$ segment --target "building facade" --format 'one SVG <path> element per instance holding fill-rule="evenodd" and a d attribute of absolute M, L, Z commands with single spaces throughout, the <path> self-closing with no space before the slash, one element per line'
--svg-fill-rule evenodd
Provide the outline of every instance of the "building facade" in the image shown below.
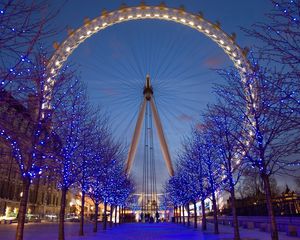
<path fill-rule="evenodd" d="M 23 154 L 24 153 L 29 154 L 34 126 L 34 119 L 36 112 L 34 101 L 35 101 L 34 97 L 30 96 L 27 103 L 22 103 L 18 101 L 8 92 L 2 91 L 0 94 L 0 127 L 17 139 Z M 18 213 L 20 199 L 22 196 L 22 184 L 19 167 L 12 151 L 11 142 L 0 136 L 0 217 L 16 217 Z M 57 189 L 55 181 L 45 176 L 40 176 L 34 180 L 30 187 L 28 203 L 28 213 L 34 214 L 38 214 L 43 217 L 58 215 L 61 195 L 59 189 Z M 70 193 L 67 197 L 68 206 L 71 199 Z M 47 131 L 46 127 L 41 131 Z M 23 161 L 27 161 L 25 156 Z M 67 212 L 71 209 L 68 207 Z"/>

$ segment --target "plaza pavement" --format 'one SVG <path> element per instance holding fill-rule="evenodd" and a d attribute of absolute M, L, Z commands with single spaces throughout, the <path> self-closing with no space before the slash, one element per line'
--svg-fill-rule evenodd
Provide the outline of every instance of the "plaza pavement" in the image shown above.
<path fill-rule="evenodd" d="M 213 234 L 212 225 L 208 223 L 208 231 L 203 232 L 199 229 L 195 229 L 191 227 L 186 227 L 181 224 L 167 223 L 148 224 L 136 223 L 131 223 L 119 225 L 105 231 L 102 230 L 102 226 L 100 223 L 98 233 L 92 233 L 92 224 L 85 224 L 85 236 L 78 237 L 79 223 L 66 223 L 66 240 L 165 240 L 169 239 L 208 240 L 230 240 L 233 236 L 233 229 L 228 226 L 224 226 L 220 225 L 220 234 L 218 235 Z M 25 225 L 25 229 L 24 240 L 57 240 L 58 225 L 54 223 L 30 223 Z M 252 230 L 249 230 L 241 228 L 241 238 L 247 240 L 270 240 L 270 233 L 262 232 L 256 229 Z M 0 240 L 14 240 L 14 236 L 16 227 L 16 224 L 0 224 Z M 280 240 L 299 240 L 299 237 L 289 237 L 284 233 L 280 233 Z"/>

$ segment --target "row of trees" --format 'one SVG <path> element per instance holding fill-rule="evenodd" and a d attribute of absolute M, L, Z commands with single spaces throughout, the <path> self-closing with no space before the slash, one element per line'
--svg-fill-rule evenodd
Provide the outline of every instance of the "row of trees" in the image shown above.
<path fill-rule="evenodd" d="M 52 125 L 54 130 L 50 133 L 57 135 L 60 143 L 57 154 L 49 169 L 55 173 L 52 176 L 54 181 L 58 181 L 58 185 L 61 189 L 62 193 L 61 204 L 60 202 L 61 209 L 59 219 L 59 239 L 64 239 L 64 221 L 66 202 L 66 195 L 70 188 L 74 188 L 80 191 L 82 196 L 81 207 L 81 221 L 79 234 L 83 236 L 84 216 L 84 204 L 86 195 L 94 201 L 95 207 L 95 222 L 94 231 L 97 231 L 98 215 L 98 208 L 100 203 L 104 204 L 103 223 L 103 228 L 106 229 L 107 219 L 107 206 L 110 205 L 111 213 L 113 208 L 124 206 L 127 200 L 134 190 L 133 183 L 124 172 L 124 162 L 125 158 L 124 149 L 121 144 L 115 141 L 109 129 L 108 118 L 102 114 L 100 110 L 95 110 L 89 105 L 85 90 L 80 81 L 76 80 L 68 83 L 69 94 L 66 102 L 57 107 L 52 117 Z M 64 94 L 67 92 L 61 87 L 59 91 Z M 46 175 L 49 177 L 49 171 Z"/>
<path fill-rule="evenodd" d="M 185 206 L 191 202 L 202 201 L 202 229 L 206 228 L 205 218 L 204 199 L 208 198 L 212 200 L 214 215 L 214 231 L 218 234 L 216 199 L 216 191 L 227 191 L 230 195 L 235 239 L 240 239 L 235 201 L 236 197 L 236 186 L 244 172 L 256 172 L 262 181 L 271 228 L 271 236 L 273 240 L 278 240 L 278 233 L 276 221 L 272 205 L 270 178 L 280 175 L 290 175 L 295 176 L 299 173 L 300 121 L 300 89 L 299 85 L 300 71 L 300 49 L 299 45 L 300 29 L 299 1 L 283 1 L 273 1 L 275 10 L 268 15 L 270 22 L 254 25 L 253 29 L 244 31 L 249 35 L 262 41 L 260 47 L 254 47 L 249 59 L 252 65 L 252 71 L 245 76 L 241 76 L 235 69 L 221 70 L 219 72 L 226 82 L 215 87 L 215 92 L 218 100 L 216 104 L 209 106 L 202 116 L 201 122 L 194 126 L 191 136 L 187 138 L 183 145 L 183 150 L 179 156 L 175 176 L 168 181 L 166 189 L 173 204 Z"/>
<path fill-rule="evenodd" d="M 68 65 L 62 70 L 53 82 L 51 100 L 51 109 L 44 109 L 43 105 L 49 97 L 44 92 L 44 86 L 48 80 L 47 63 L 50 56 L 49 51 L 44 45 L 48 38 L 57 33 L 48 23 L 56 16 L 57 11 L 48 12 L 49 1 L 34 1 L 29 3 L 19 0 L 0 1 L 0 32 L 1 57 L 0 74 L 1 80 L 0 91 L 9 93 L 18 101 L 23 103 L 26 107 L 35 106 L 30 113 L 30 123 L 23 127 L 30 128 L 29 140 L 24 145 L 24 137 L 21 132 L 16 132 L 14 128 L 7 127 L 4 123 L 7 119 L 1 119 L 1 136 L 11 147 L 11 153 L 14 157 L 23 187 L 18 216 L 18 222 L 16 234 L 16 240 L 22 240 L 30 185 L 37 178 L 47 177 L 55 182 L 62 192 L 59 222 L 59 239 L 64 239 L 64 222 L 66 203 L 66 194 L 72 187 L 82 193 L 80 235 L 83 235 L 84 217 L 84 202 L 85 196 L 89 196 L 95 203 L 95 231 L 97 230 L 98 204 L 103 203 L 106 211 L 108 203 L 112 207 L 123 206 L 133 191 L 133 183 L 123 172 L 124 148 L 113 137 L 109 129 L 108 119 L 101 111 L 90 106 L 86 93 L 85 87 Z M 106 228 L 106 213 L 104 213 L 104 228 Z"/>

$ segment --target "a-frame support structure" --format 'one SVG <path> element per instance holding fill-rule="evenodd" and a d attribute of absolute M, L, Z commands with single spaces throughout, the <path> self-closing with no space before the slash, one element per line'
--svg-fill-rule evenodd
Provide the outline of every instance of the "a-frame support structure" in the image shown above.
<path fill-rule="evenodd" d="M 155 125 L 159 139 L 161 150 L 170 176 L 174 176 L 174 170 L 172 164 L 170 155 L 168 147 L 163 130 L 163 128 L 159 116 L 154 100 L 153 93 L 153 89 L 150 82 L 150 77 L 151 76 L 147 75 L 146 80 L 146 84 L 143 91 L 144 97 L 138 116 L 137 122 L 135 128 L 128 154 L 125 170 L 127 174 L 129 174 L 134 160 L 138 144 L 145 115 L 147 103 L 150 103 L 150 107 L 152 112 Z"/>

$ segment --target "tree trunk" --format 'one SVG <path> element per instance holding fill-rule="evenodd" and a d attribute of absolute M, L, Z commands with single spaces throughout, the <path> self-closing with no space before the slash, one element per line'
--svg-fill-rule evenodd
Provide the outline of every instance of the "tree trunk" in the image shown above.
<path fill-rule="evenodd" d="M 205 200 L 201 198 L 201 202 L 202 218 L 202 229 L 203 231 L 207 230 L 207 223 L 206 219 L 205 204 Z"/>
<path fill-rule="evenodd" d="M 179 206 L 179 223 L 182 223 L 181 214 L 181 206 Z"/>
<path fill-rule="evenodd" d="M 197 228 L 197 211 L 196 202 L 194 202 L 194 228 Z"/>
<path fill-rule="evenodd" d="M 187 205 L 187 211 L 188 215 L 187 224 L 189 228 L 190 226 L 190 211 L 189 202 Z"/>
<path fill-rule="evenodd" d="M 184 205 L 182 205 L 182 211 L 183 223 L 185 226 L 185 215 L 184 211 L 185 211 Z"/>
<path fill-rule="evenodd" d="M 123 218 L 124 211 L 123 213 L 124 209 L 122 205 L 121 210 L 121 216 L 120 214 L 121 219 L 121 223 L 123 223 L 124 217 Z"/>
<path fill-rule="evenodd" d="M 66 198 L 67 190 L 66 188 L 62 188 L 61 203 L 59 217 L 59 234 L 58 238 L 59 240 L 63 240 L 65 239 L 64 228 L 65 209 L 66 207 Z"/>
<path fill-rule="evenodd" d="M 99 203 L 97 202 L 95 202 L 95 210 L 94 223 L 93 232 L 97 232 L 98 228 L 98 207 Z"/>
<path fill-rule="evenodd" d="M 40 184 L 40 175 L 38 175 L 36 182 L 33 184 L 35 185 L 34 192 L 34 204 L 37 205 L 38 196 Z M 34 213 L 36 213 L 35 211 Z"/>
<path fill-rule="evenodd" d="M 104 202 L 104 206 L 103 219 L 103 230 L 106 230 L 107 228 L 107 202 Z"/>
<path fill-rule="evenodd" d="M 231 204 L 233 220 L 234 234 L 234 240 L 240 240 L 239 228 L 238 221 L 237 213 L 236 209 L 236 205 L 235 194 L 233 184 L 230 191 L 231 197 Z"/>
<path fill-rule="evenodd" d="M 174 204 L 174 217 L 175 223 L 178 223 L 177 218 L 177 208 Z"/>
<path fill-rule="evenodd" d="M 86 192 L 82 191 L 81 202 L 81 206 L 80 221 L 80 225 L 79 236 L 83 236 L 84 234 L 84 214 L 85 198 L 85 193 Z"/>
<path fill-rule="evenodd" d="M 22 195 L 19 207 L 18 218 L 18 222 L 16 232 L 16 240 L 23 240 L 23 236 L 25 220 L 26 212 L 27 208 L 28 196 L 29 196 L 30 180 L 29 178 L 23 178 L 22 185 L 23 185 L 22 187 L 23 195 Z"/>
<path fill-rule="evenodd" d="M 119 224 L 122 224 L 123 218 L 123 206 L 120 206 L 119 213 Z"/>
<path fill-rule="evenodd" d="M 277 240 L 279 239 L 277 225 L 273 208 L 272 204 L 271 191 L 269 179 L 269 176 L 267 175 L 261 175 L 264 185 L 266 200 L 266 201 L 268 212 L 269 217 L 271 225 L 271 239 L 273 240 Z"/>
<path fill-rule="evenodd" d="M 110 206 L 110 224 L 109 222 L 110 228 L 112 228 L 113 218 L 113 210 L 114 208 L 112 204 Z"/>
<path fill-rule="evenodd" d="M 117 214 L 118 206 L 116 204 L 115 209 L 115 215 L 114 220 L 115 218 L 115 223 L 114 223 L 116 226 L 117 222 Z"/>
<path fill-rule="evenodd" d="M 122 212 L 122 208 L 123 207 L 119 206 L 119 226 L 121 223 L 121 221 L 122 219 L 121 220 L 122 216 L 121 218 Z"/>
<path fill-rule="evenodd" d="M 218 223 L 217 213 L 217 209 L 216 200 L 215 193 L 213 190 L 212 195 L 212 200 L 214 215 L 214 232 L 215 234 L 219 234 Z"/>
<path fill-rule="evenodd" d="M 122 223 L 125 223 L 125 208 L 123 205 L 122 210 Z"/>

